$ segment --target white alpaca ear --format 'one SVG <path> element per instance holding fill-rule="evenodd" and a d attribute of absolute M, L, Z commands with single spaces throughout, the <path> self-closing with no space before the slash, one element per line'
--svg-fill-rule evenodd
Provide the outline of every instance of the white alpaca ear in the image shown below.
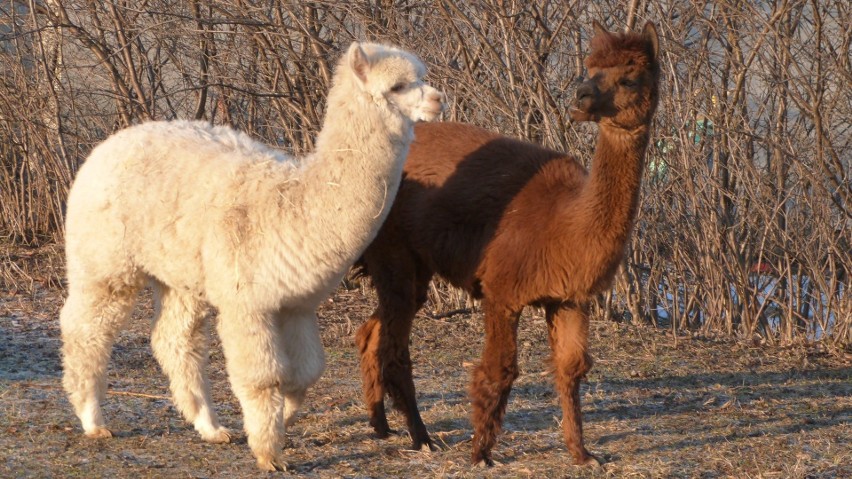
<path fill-rule="evenodd" d="M 356 77 L 363 83 L 367 83 L 367 75 L 370 69 L 369 61 L 366 54 L 363 50 L 358 42 L 353 42 L 351 45 L 347 54 L 348 58 L 348 63 L 351 69 L 355 74 Z"/>
<path fill-rule="evenodd" d="M 658 35 L 656 27 L 654 23 L 650 21 L 647 21 L 643 29 L 642 33 L 646 41 L 648 41 L 651 47 L 651 52 L 654 59 L 657 59 L 659 52 L 659 44 Z"/>

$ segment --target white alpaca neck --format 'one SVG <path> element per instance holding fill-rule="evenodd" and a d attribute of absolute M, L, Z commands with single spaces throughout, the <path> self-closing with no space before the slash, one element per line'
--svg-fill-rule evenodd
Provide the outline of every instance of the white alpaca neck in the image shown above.
<path fill-rule="evenodd" d="M 276 274 L 284 276 L 294 274 L 302 278 L 306 286 L 305 294 L 310 294 L 313 285 L 320 288 L 334 287 L 341 276 L 373 239 L 389 211 L 400 184 L 402 169 L 413 134 L 411 121 L 391 109 L 383 98 L 375 99 L 353 86 L 338 81 L 330 92 L 324 125 L 316 141 L 316 151 L 302 159 L 301 172 L 298 177 L 299 188 L 290 191 L 299 192 L 291 198 L 286 197 L 288 179 L 282 186 L 282 199 L 277 202 L 284 211 L 296 209 L 301 225 L 294 231 L 294 225 L 281 225 L 283 215 L 271 210 L 266 222 L 271 226 L 277 223 L 286 237 L 268 239 L 274 255 L 286 257 L 280 264 L 291 265 Z M 313 293 L 327 294 L 324 290 Z"/>
<path fill-rule="evenodd" d="M 349 227 L 359 229 L 369 226 L 377 230 L 377 220 L 386 216 L 400 183 L 402 168 L 413 134 L 412 124 L 382 98 L 375 99 L 351 85 L 338 84 L 330 91 L 324 124 L 316 142 L 316 150 L 311 161 L 306 167 L 305 178 L 310 189 L 306 199 L 323 205 L 323 212 L 342 229 Z M 341 237 L 349 237 L 348 233 L 341 230 Z"/>

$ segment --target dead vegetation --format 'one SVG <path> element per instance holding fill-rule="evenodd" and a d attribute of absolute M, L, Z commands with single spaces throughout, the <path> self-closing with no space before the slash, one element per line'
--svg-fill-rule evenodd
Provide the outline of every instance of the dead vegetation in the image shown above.
<path fill-rule="evenodd" d="M 758 347 L 751 343 L 697 336 L 682 337 L 676 346 L 667 331 L 615 322 L 592 322 L 591 347 L 596 363 L 582 389 L 587 447 L 608 462 L 598 473 L 573 467 L 563 443 L 558 420 L 560 412 L 548 367 L 544 316 L 532 309 L 523 316 L 519 338 L 521 374 L 512 391 L 503 434 L 493 457 L 500 465 L 486 471 L 468 464 L 471 430 L 466 390 L 472 363 L 479 356 L 483 334 L 479 311 L 435 319 L 424 314 L 415 321 L 412 350 L 422 414 L 442 451 L 430 454 L 405 449 L 410 445 L 401 415 L 390 416 L 391 425 L 401 431 L 384 442 L 374 439 L 362 405 L 354 330 L 373 308 L 375 299 L 356 290 L 340 289 L 319 311 L 329 369 L 310 395 L 300 419 L 288 436 L 285 455 L 293 472 L 308 477 L 639 477 L 838 478 L 852 475 L 852 369 L 849 357 L 833 356 L 818 347 Z M 106 411 L 117 437 L 103 442 L 84 438 L 61 388 L 57 313 L 63 299 L 58 289 L 37 286 L 32 293 L 5 294 L 0 301 L 0 477 L 256 477 L 253 459 L 244 453 L 245 437 L 240 433 L 234 446 L 203 443 L 170 403 L 166 377 L 158 369 L 149 349 L 150 297 L 135 311 L 131 328 L 120 337 L 112 357 Z M 210 367 L 214 399 L 224 424 L 240 430 L 240 409 L 228 386 L 220 346 L 214 341 Z"/>
<path fill-rule="evenodd" d="M 842 352 L 852 341 L 852 304 L 848 292 L 852 237 L 850 164 L 852 99 L 848 50 L 852 12 L 843 0 L 796 0 L 755 4 L 723 0 L 696 3 L 605 0 L 592 5 L 577 1 L 535 0 L 326 2 L 146 1 L 141 9 L 125 2 L 42 1 L 0 0 L 0 160 L 0 243 L 42 245 L 61 240 L 64 202 L 72 177 L 93 146 L 117 129 L 148 119 L 194 118 L 232 125 L 263 141 L 295 152 L 308 151 L 321 122 L 332 62 L 352 39 L 370 38 L 397 44 L 416 52 L 430 65 L 430 82 L 452 95 L 449 119 L 469 122 L 590 159 L 593 128 L 570 123 L 566 115 L 582 71 L 593 19 L 616 31 L 629 22 L 655 21 L 661 34 L 663 88 L 644 179 L 638 221 L 619 282 L 598 313 L 683 331 L 757 338 L 767 343 L 794 344 L 817 341 Z M 434 292 L 449 300 L 451 310 L 470 306 L 438 283 Z M 5 285 L 19 263 L 3 267 Z M 14 288 L 30 288 L 25 269 L 22 282 Z"/>
<path fill-rule="evenodd" d="M 528 311 L 520 324 L 520 375 L 511 395 L 503 440 L 494 448 L 499 467 L 482 472 L 467 466 L 471 427 L 465 389 L 483 337 L 479 311 L 467 297 L 436 282 L 424 312 L 415 322 L 412 350 L 423 418 L 444 450 L 432 455 L 406 450 L 407 436 L 373 441 L 362 406 L 353 334 L 375 304 L 367 291 L 341 290 L 320 312 L 330 366 L 290 435 L 287 456 L 293 471 L 313 477 L 673 477 L 852 478 L 852 369 L 852 304 L 849 293 L 852 128 L 849 55 L 851 10 L 841 1 L 711 2 L 629 2 L 637 22 L 654 21 L 661 29 L 665 84 L 643 186 L 638 224 L 620 280 L 592 323 L 591 347 L 596 364 L 582 390 L 588 447 L 609 462 L 601 473 L 570 468 L 557 422 L 558 408 L 544 360 L 546 341 L 541 313 Z M 121 337 L 114 352 L 107 414 L 119 435 L 112 441 L 85 441 L 61 389 L 57 314 L 62 300 L 61 224 L 68 185 L 92 146 L 117 129 L 148 118 L 198 118 L 233 125 L 262 140 L 295 151 L 305 151 L 319 126 L 331 59 L 355 37 L 394 42 L 418 52 L 430 65 L 431 82 L 454 95 L 450 119 L 467 121 L 588 158 L 591 152 L 577 148 L 595 131 L 570 124 L 565 118 L 594 19 L 615 30 L 626 24 L 628 1 L 510 1 L 246 2 L 149 0 L 143 12 L 125 2 L 39 1 L 0 1 L 0 311 L 0 477 L 255 477 L 242 437 L 234 447 L 203 444 L 170 405 L 166 381 L 149 352 L 146 305 L 136 312 L 133 328 Z M 239 430 L 240 412 L 225 380 L 221 350 L 214 344 L 211 369 L 216 404 L 225 424 Z"/>

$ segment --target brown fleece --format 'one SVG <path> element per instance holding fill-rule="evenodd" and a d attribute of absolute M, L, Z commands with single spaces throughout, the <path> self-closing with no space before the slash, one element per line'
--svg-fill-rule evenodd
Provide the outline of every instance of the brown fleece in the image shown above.
<path fill-rule="evenodd" d="M 659 75 L 656 29 L 649 23 L 642 33 L 617 34 L 598 29 L 586 62 L 590 78 L 578 90 L 577 108 L 570 113 L 577 121 L 597 121 L 600 128 L 592 169 L 588 173 L 574 157 L 468 125 L 456 123 L 419 123 L 405 168 L 404 179 L 388 219 L 359 262 L 362 272 L 370 276 L 379 296 L 379 307 L 358 333 L 364 393 L 372 425 L 381 438 L 390 431 L 382 402 L 386 391 L 406 416 L 414 447 L 433 446 L 417 410 L 409 352 L 409 337 L 413 318 L 425 300 L 428 284 L 434 273 L 483 300 L 486 336 L 481 363 L 475 368 L 470 387 L 474 433 L 472 460 L 492 464 L 491 453 L 500 429 L 512 383 L 518 375 L 516 330 L 521 311 L 527 305 L 545 306 L 557 390 L 561 401 L 565 442 L 577 464 L 597 464 L 583 444 L 578 384 L 592 365 L 588 352 L 588 302 L 610 286 L 633 226 L 651 121 L 657 104 Z"/>

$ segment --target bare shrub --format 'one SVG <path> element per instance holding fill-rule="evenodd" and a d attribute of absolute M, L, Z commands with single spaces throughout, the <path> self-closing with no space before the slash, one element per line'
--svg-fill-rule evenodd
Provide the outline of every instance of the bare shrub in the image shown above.
<path fill-rule="evenodd" d="M 622 273 L 602 311 L 672 329 L 675 333 L 730 334 L 772 342 L 820 341 L 842 348 L 852 343 L 852 302 L 848 290 L 852 250 L 852 158 L 852 100 L 850 56 L 852 12 L 842 0 L 661 2 L 461 0 L 348 2 L 242 2 L 210 1 L 84 2 L 79 0 L 0 1 L 0 182 L 0 235 L 6 243 L 37 245 L 61 240 L 64 198 L 75 171 L 92 146 L 119 128 L 147 119 L 194 118 L 229 124 L 295 153 L 310 149 L 312 134 L 319 129 L 332 59 L 354 38 L 391 42 L 418 52 L 430 65 L 431 81 L 454 97 L 449 116 L 590 158 L 592 127 L 571 125 L 565 109 L 583 72 L 582 59 L 593 18 L 614 29 L 648 19 L 657 23 L 663 38 L 664 88 L 643 190 L 642 206 Z M 439 284 L 433 288 L 434 309 L 470 308 L 467 298 Z"/>

